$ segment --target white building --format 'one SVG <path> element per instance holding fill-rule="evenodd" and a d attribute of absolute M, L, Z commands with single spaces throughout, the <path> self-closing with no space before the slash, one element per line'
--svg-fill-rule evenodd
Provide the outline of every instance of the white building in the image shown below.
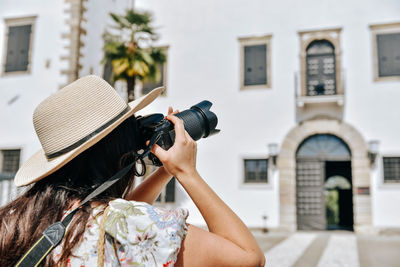
<path fill-rule="evenodd" d="M 400 227 L 400 60 L 400 2 L 396 0 L 380 1 L 323 1 L 311 0 L 299 1 L 219 0 L 188 1 L 136 0 L 135 8 L 152 12 L 161 37 L 157 45 L 166 49 L 168 58 L 161 83 L 168 87 L 165 95 L 141 113 L 165 112 L 170 104 L 181 111 L 206 98 L 215 104 L 212 109 L 218 115 L 221 134 L 199 141 L 198 169 L 208 183 L 251 228 L 308 229 L 354 229 L 358 231 L 377 231 Z M 43 99 L 79 76 L 90 74 L 104 75 L 104 66 L 100 64 L 103 44 L 102 35 L 110 23 L 109 12 L 121 13 L 133 3 L 127 0 L 63 0 L 54 1 L 3 0 L 0 4 L 0 124 L 0 142 L 1 202 L 6 202 L 14 190 L 9 180 L 17 167 L 40 147 L 31 122 L 34 107 Z M 176 185 L 174 201 L 163 194 L 162 205 L 188 207 L 191 213 L 189 221 L 194 224 L 205 225 L 193 204 L 180 187 Z M 140 96 L 141 84 L 136 88 Z"/>

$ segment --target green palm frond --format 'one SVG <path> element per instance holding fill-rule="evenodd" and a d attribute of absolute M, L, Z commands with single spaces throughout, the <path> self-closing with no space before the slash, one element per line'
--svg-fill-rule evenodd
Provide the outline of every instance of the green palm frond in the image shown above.
<path fill-rule="evenodd" d="M 113 69 L 112 77 L 114 81 L 122 79 L 127 81 L 127 79 L 154 80 L 160 77 L 158 70 L 158 66 L 166 61 L 166 57 L 163 51 L 152 47 L 153 42 L 158 39 L 158 35 L 154 32 L 154 28 L 151 26 L 152 16 L 149 12 L 140 12 L 130 9 L 123 14 L 109 13 L 114 23 L 103 35 L 104 43 L 103 51 L 104 51 L 103 65 L 110 61 Z M 134 89 L 128 87 L 128 91 Z"/>
<path fill-rule="evenodd" d="M 140 26 L 144 25 L 146 26 L 150 24 L 152 20 L 152 16 L 151 13 L 147 12 L 143 12 L 143 13 L 136 12 L 132 9 L 128 9 L 124 17 L 131 25 L 135 25 Z"/>
<path fill-rule="evenodd" d="M 129 21 L 128 20 L 127 21 L 125 17 L 118 15 L 114 13 L 110 13 L 110 15 L 114 21 L 118 24 L 121 29 L 123 28 L 127 28 L 131 27 L 131 25 Z"/>

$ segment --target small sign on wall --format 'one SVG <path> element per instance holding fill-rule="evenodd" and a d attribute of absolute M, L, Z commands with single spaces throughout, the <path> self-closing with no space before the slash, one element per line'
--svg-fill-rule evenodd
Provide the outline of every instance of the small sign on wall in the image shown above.
<path fill-rule="evenodd" d="M 370 187 L 358 187 L 357 190 L 357 194 L 360 195 L 370 195 Z"/>

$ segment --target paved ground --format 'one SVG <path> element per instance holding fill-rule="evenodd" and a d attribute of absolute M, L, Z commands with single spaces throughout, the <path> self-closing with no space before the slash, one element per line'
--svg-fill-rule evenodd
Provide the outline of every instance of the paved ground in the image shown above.
<path fill-rule="evenodd" d="M 310 267 L 314 266 L 319 267 L 400 267 L 400 235 L 388 236 L 364 235 L 356 235 L 352 232 L 340 231 L 327 231 L 325 232 L 299 232 L 292 234 L 277 233 L 261 234 L 255 234 L 258 241 L 265 254 L 268 267 Z"/>

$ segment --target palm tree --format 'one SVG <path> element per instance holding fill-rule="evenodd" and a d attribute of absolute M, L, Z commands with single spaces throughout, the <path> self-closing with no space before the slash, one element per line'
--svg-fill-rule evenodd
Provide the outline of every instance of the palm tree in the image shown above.
<path fill-rule="evenodd" d="M 105 40 L 104 51 L 105 55 L 103 60 L 103 64 L 111 62 L 113 72 L 112 77 L 112 81 L 123 80 L 127 81 L 128 101 L 135 100 L 134 89 L 137 80 L 157 80 L 160 74 L 158 66 L 166 61 L 166 57 L 162 50 L 157 48 L 152 47 L 152 43 L 158 39 L 158 35 L 154 32 L 154 28 L 149 24 L 153 21 L 151 14 L 147 12 L 137 12 L 132 9 L 128 9 L 124 15 L 120 15 L 113 13 L 109 13 L 115 25 L 111 26 L 112 33 L 108 31 L 104 34 L 104 42 Z"/>

